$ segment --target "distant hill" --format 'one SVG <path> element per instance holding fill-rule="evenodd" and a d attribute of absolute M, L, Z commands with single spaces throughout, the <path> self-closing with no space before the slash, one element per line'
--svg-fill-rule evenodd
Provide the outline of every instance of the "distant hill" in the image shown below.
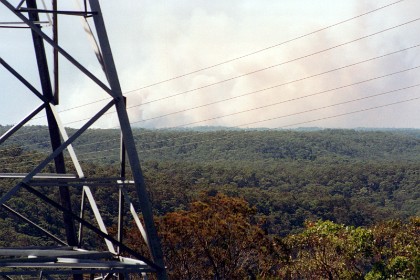
<path fill-rule="evenodd" d="M 282 130 L 231 130 L 227 128 L 212 128 L 205 128 L 174 130 L 156 130 L 134 129 L 133 131 L 142 161 L 157 160 L 176 160 L 199 161 L 230 160 L 253 161 L 274 159 L 279 160 L 311 160 L 341 159 L 346 160 L 352 159 L 404 161 L 419 160 L 420 156 L 420 129 L 388 129 L 384 130 L 372 129 L 362 129 L 352 130 L 336 129 Z M 95 151 L 95 156 L 101 160 L 112 162 L 111 154 L 115 156 L 114 160 L 118 158 L 118 153 L 111 152 L 118 149 L 120 133 L 118 130 L 110 130 L 90 129 L 73 145 L 80 154 L 80 159 L 89 158 Z M 21 146 L 26 150 L 48 151 L 49 147 L 47 127 L 38 126 L 30 126 L 25 128 L 2 146 L 13 145 Z M 0 132 L 5 131 L 7 127 L 0 127 Z M 74 130 L 69 130 L 69 134 L 73 134 Z"/>
<path fill-rule="evenodd" d="M 154 209 L 158 215 L 185 208 L 188 203 L 203 194 L 222 192 L 231 196 L 239 196 L 246 199 L 264 219 L 264 228 L 268 233 L 284 235 L 302 230 L 305 221 L 322 219 L 355 226 L 371 225 L 376 222 L 395 218 L 407 219 L 411 216 L 420 216 L 420 129 L 357 129 L 353 130 L 339 129 L 259 130 L 232 130 L 224 128 L 199 128 L 201 129 L 159 130 L 133 129 L 134 134 Z M 118 175 L 120 135 L 118 130 L 90 129 L 74 145 L 85 172 L 88 176 L 113 176 Z M 30 126 L 24 128 L 0 147 L 0 172 L 27 172 L 30 165 L 40 161 L 49 149 L 48 130 L 43 126 Z M 103 199 L 111 199 L 108 193 L 99 187 L 96 194 Z M 104 203 L 107 211 L 115 211 L 111 208 L 112 203 Z M 6 131 L 8 127 L 0 126 L 0 133 Z M 4 183 L 0 180 L 0 194 Z M 75 131 L 69 130 L 70 135 Z"/>

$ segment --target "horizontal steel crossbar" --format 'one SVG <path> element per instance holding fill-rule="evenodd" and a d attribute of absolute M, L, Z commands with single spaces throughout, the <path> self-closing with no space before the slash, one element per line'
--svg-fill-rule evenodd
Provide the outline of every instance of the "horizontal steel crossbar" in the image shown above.
<path fill-rule="evenodd" d="M 16 11 L 23 12 L 31 12 L 44 13 L 59 14 L 75 16 L 82 16 L 87 17 L 98 14 L 94 11 L 64 11 L 54 10 L 38 9 L 24 8 L 21 8 L 16 10 Z"/>
<path fill-rule="evenodd" d="M 72 179 L 77 178 L 77 175 L 73 174 L 68 174 L 48 173 L 39 173 L 36 175 L 32 177 L 35 179 Z M 24 178 L 29 174 L 25 173 L 0 173 L 0 178 L 6 178 L 10 179 L 17 178 Z"/>

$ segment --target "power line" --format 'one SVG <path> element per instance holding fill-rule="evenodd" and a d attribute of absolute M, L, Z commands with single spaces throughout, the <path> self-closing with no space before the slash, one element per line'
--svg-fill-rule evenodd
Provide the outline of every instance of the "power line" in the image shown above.
<path fill-rule="evenodd" d="M 128 110 L 133 108 L 142 106 L 159 101 L 165 100 L 171 98 L 182 95 L 192 92 L 200 90 L 213 86 L 221 84 L 230 81 L 243 77 L 247 76 L 270 69 L 306 58 L 326 52 L 358 41 L 389 31 L 403 26 L 420 20 L 420 18 L 418 18 L 401 24 L 364 36 L 328 48 L 306 55 L 293 59 L 284 62 L 259 69 L 243 74 L 223 80 L 192 89 L 170 95 L 142 103 L 143 104 L 134 105 L 127 107 Z M 85 117 L 85 119 L 73 121 L 66 124 L 66 125 L 76 123 L 82 121 L 90 119 Z M 105 115 L 113 113 L 111 112 L 107 112 Z M 109 98 L 101 100 L 99 101 L 107 100 Z M 85 105 L 81 105 L 76 108 L 78 108 Z M 404 51 L 410 48 L 401 50 Z"/>
<path fill-rule="evenodd" d="M 384 95 L 395 92 L 420 86 L 420 84 L 416 84 L 411 86 L 378 94 L 373 95 L 352 100 L 335 104 L 322 107 L 292 114 L 285 115 L 280 117 L 276 117 L 271 119 L 264 120 L 263 122 L 269 121 L 281 118 L 288 117 L 309 112 L 327 108 L 345 104 L 362 100 L 378 96 Z M 238 112 L 216 117 L 210 118 L 205 120 L 188 123 L 183 125 L 184 126 L 205 122 L 222 118 L 235 115 L 244 113 L 269 107 L 288 102 L 290 101 L 282 101 L 284 102 L 279 102 L 275 104 L 272 104 Z M 260 121 L 256 121 L 258 122 L 251 123 L 247 123 L 246 125 L 250 125 L 262 122 Z M 245 125 L 240 125 L 243 126 Z"/>
<path fill-rule="evenodd" d="M 338 48 L 361 40 L 389 31 L 420 20 L 420 17 L 415 19 L 377 32 L 348 41 L 334 46 L 306 55 L 293 59 L 256 70 L 243 74 L 223 80 L 212 83 L 202 86 L 181 92 L 177 93 L 164 97 L 145 102 L 144 102 L 138 106 L 141 106 L 159 101 L 164 100 L 181 95 L 200 90 L 213 86 L 237 79 L 264 71 L 293 62 L 307 58 L 316 55 Z"/>
<path fill-rule="evenodd" d="M 387 28 L 380 31 L 369 34 L 337 45 L 315 52 L 273 65 L 255 70 L 250 72 L 233 77 L 206 85 L 174 94 L 168 96 L 145 102 L 141 104 L 130 106 L 126 109 L 131 109 L 137 107 L 164 100 L 181 95 L 200 90 L 213 86 L 254 74 L 297 61 L 317 55 L 361 40 L 389 31 L 420 20 L 420 18 L 416 18 L 418 19 L 411 20 L 404 23 Z M 60 113 L 80 108 L 100 102 L 109 100 L 109 97 L 95 101 L 59 111 Z M 86 118 L 66 123 L 66 125 L 76 123 L 82 121 L 90 119 Z M 41 116 L 32 119 L 44 118 L 46 116 Z M 108 112 L 104 115 L 114 113 L 112 112 Z"/>
<path fill-rule="evenodd" d="M 409 71 L 420 68 L 420 65 L 413 67 L 395 72 L 356 82 L 341 86 L 313 93 L 299 97 L 294 98 L 279 102 L 277 102 L 263 107 L 266 107 L 276 105 L 287 102 L 301 99 L 333 91 L 361 84 L 391 76 Z M 256 93 L 273 89 L 273 87 L 263 89 L 259 90 L 228 98 L 213 102 L 197 106 L 192 107 L 182 110 L 166 114 L 153 117 L 139 121 L 134 121 L 130 124 L 135 124 L 165 117 L 197 109 L 224 102 L 245 96 Z M 259 109 L 257 108 L 249 109 L 251 110 Z M 284 84 L 278 85 L 280 86 Z"/>
<path fill-rule="evenodd" d="M 326 90 L 320 91 L 297 97 L 269 104 L 265 106 L 256 107 L 246 110 L 224 115 L 211 118 L 213 119 L 217 119 L 226 117 L 264 108 L 277 105 L 294 101 L 306 98 L 311 97 L 325 93 L 330 92 L 365 83 L 399 74 L 416 69 L 420 68 L 420 64 L 419 66 L 417 66 L 382 75 L 352 83 L 337 87 Z M 238 96 L 203 105 L 176 112 L 170 114 L 162 115 L 165 116 L 172 115 L 176 113 L 182 112 L 211 105 L 243 96 L 243 95 Z M 108 142 L 112 142 L 119 141 L 119 138 L 113 138 L 107 140 L 75 146 L 75 148 L 78 148 L 90 145 L 95 145 L 104 143 Z M 191 123 L 185 123 L 172 128 L 182 127 L 188 125 L 195 124 L 207 121 L 210 119 L 208 119 Z M 44 142 L 21 146 L 21 148 L 27 148 L 31 146 L 35 146 L 40 145 L 44 143 L 49 143 L 49 140 Z M 272 87 L 268 88 L 257 91 L 258 92 L 265 90 L 272 89 Z M 142 133 L 142 137 L 143 136 L 149 132 Z M 137 123 L 139 122 L 131 122 L 131 124 Z M 28 133 L 24 133 L 24 135 L 31 133 L 29 131 Z M 1 151 L 5 151 L 8 149 L 3 149 Z M 245 94 L 248 95 L 255 92 Z M 153 119 L 160 117 L 150 118 Z M 147 121 L 146 119 L 142 121 Z M 91 153 L 96 153 L 96 151 Z M 21 136 L 21 134 L 18 135 Z"/>
<path fill-rule="evenodd" d="M 290 102 L 305 98 L 340 89 L 375 80 L 401 73 L 415 69 L 419 68 L 420 66 L 417 66 L 384 75 L 368 79 L 353 83 L 334 88 L 298 97 L 271 104 L 242 111 L 225 115 L 219 116 L 209 119 L 179 125 L 178 127 L 205 122 L 211 120 L 222 118 L 251 111 L 256 110 L 267 107 L 277 105 L 283 103 Z M 94 145 L 100 144 L 106 142 L 112 142 L 120 139 L 116 138 L 108 140 L 104 141 L 100 141 L 95 143 L 86 144 L 77 146 L 79 149 L 81 146 Z M 33 145 L 27 145 L 22 148 L 28 147 Z M 96 151 L 91 153 L 97 153 L 102 151 Z M 107 150 L 110 151 L 117 149 L 118 148 Z M 36 143 L 35 145 L 40 145 L 40 143 Z M 43 142 L 48 144 L 48 141 Z M 173 138 L 169 140 L 174 140 Z M 5 149 L 1 151 L 5 151 Z M 251 124 L 246 124 L 249 125 Z M 29 133 L 24 133 L 27 134 Z M 144 137 L 144 132 L 143 135 Z"/>
<path fill-rule="evenodd" d="M 37 156 L 41 159 L 46 155 L 39 151 L 32 151 L 26 154 L 22 154 L 17 157 L 4 157 L 0 159 L 3 160 L 7 160 L 9 159 L 15 161 L 12 163 L 6 164 L 2 164 L 2 168 L 6 169 L 11 168 L 12 165 L 14 168 L 23 167 L 27 167 L 28 164 L 35 164 L 35 161 L 32 159 L 36 156 Z M 30 159 L 25 161 L 19 159 L 25 159 Z M 31 159 L 28 158 L 33 158 Z"/>
<path fill-rule="evenodd" d="M 270 121 L 282 118 L 293 116 L 310 112 L 342 105 L 359 101 L 371 98 L 388 94 L 396 92 L 403 90 L 414 88 L 420 86 L 420 84 L 416 84 L 414 85 L 398 89 L 385 92 L 368 96 L 363 97 L 347 101 L 342 102 L 313 109 L 306 110 L 301 112 L 285 115 L 268 119 L 262 121 L 258 121 L 241 125 L 239 126 L 247 126 L 252 125 L 258 123 Z"/>
<path fill-rule="evenodd" d="M 351 115 L 365 112 L 379 109 L 397 105 L 404 103 L 415 101 L 420 99 L 420 97 L 416 97 L 408 99 L 399 101 L 377 106 L 375 106 L 363 109 L 356 110 L 349 112 L 313 119 L 306 121 L 298 122 L 285 125 L 274 128 L 268 129 L 266 130 L 275 130 L 311 123 L 329 119 L 331 119 Z M 142 150 L 142 152 L 153 152 L 167 149 L 171 148 L 172 149 L 177 147 L 181 147 L 212 142 L 220 140 L 224 140 L 233 137 L 232 135 L 227 135 L 229 136 L 220 137 L 198 141 L 163 147 L 147 149 Z M 105 157 L 92 157 L 94 158 L 82 159 L 80 161 L 87 161 L 100 159 Z M 239 128 L 239 126 L 235 126 L 231 128 Z M 240 126 L 244 126 L 248 124 L 244 124 Z M 242 132 L 247 133 L 247 130 Z"/>
<path fill-rule="evenodd" d="M 130 91 L 124 92 L 125 95 L 148 88 L 171 81 L 194 74 L 200 72 L 235 61 L 272 49 L 292 42 L 309 36 L 326 30 L 356 19 L 368 15 L 397 4 L 402 2 L 405 0 L 399 0 L 372 10 L 355 16 L 338 22 L 333 24 L 299 36 L 287 40 L 280 43 L 263 48 L 259 50 L 254 51 L 244 55 L 227 60 L 208 66 L 180 75 L 167 79 L 144 86 Z M 100 102 L 108 100 L 110 98 L 105 98 L 63 110 L 62 112 L 94 104 Z"/>
<path fill-rule="evenodd" d="M 299 112 L 284 115 L 262 120 L 253 122 L 250 122 L 235 126 L 232 128 L 239 128 L 260 123 L 288 117 L 307 113 L 321 110 L 346 104 L 352 103 L 363 100 L 385 95 L 409 89 L 415 88 L 420 86 L 420 84 L 416 84 L 409 86 L 405 87 L 371 95 L 350 100 L 316 108 Z M 331 116 L 319 118 L 313 120 L 290 124 L 275 128 L 277 129 L 294 126 L 332 118 L 358 113 L 390 106 L 408 102 L 420 99 L 420 97 L 415 97 L 409 99 L 372 107 L 349 112 Z M 183 143 L 179 145 L 168 146 L 164 147 L 147 149 L 143 150 L 143 152 L 151 151 L 187 145 L 197 144 L 203 142 L 214 141 L 224 139 L 228 137 L 224 137 L 196 142 L 186 143 L 188 144 Z M 96 151 L 96 153 L 107 152 L 116 149 L 108 149 L 104 151 Z M 201 120 L 200 122 L 204 122 L 212 119 Z M 92 153 L 84 153 L 79 155 L 92 154 Z M 206 133 L 200 133 L 197 135 L 204 134 Z"/>
<path fill-rule="evenodd" d="M 233 97 L 222 100 L 224 101 L 231 100 L 237 98 L 253 94 L 287 85 L 305 80 L 316 77 L 320 76 L 354 66 L 364 63 L 382 58 L 412 49 L 420 46 L 420 44 L 401 49 L 385 54 L 357 62 L 340 67 L 336 68 L 316 74 L 308 76 L 298 79 L 283 83 L 259 90 L 243 94 Z M 141 104 L 139 105 L 135 105 L 127 107 L 127 110 L 147 104 L 156 101 L 158 101 L 179 95 L 187 93 L 186 91 L 182 93 L 177 93 L 177 94 Z M 90 119 L 91 118 L 85 118 L 66 123 L 66 125 L 72 124 Z M 108 112 L 103 115 L 108 115 L 116 112 Z M 132 125 L 137 122 L 131 122 Z M 202 89 L 200 88 L 194 89 L 195 90 Z M 416 20 L 420 20 L 420 17 L 419 19 Z"/>
<path fill-rule="evenodd" d="M 412 98 L 400 101 L 372 107 L 353 111 L 334 115 L 310 120 L 301 122 L 293 123 L 274 128 L 272 128 L 272 130 L 285 128 L 310 123 L 340 117 L 355 114 L 364 112 L 378 109 L 396 105 L 413 101 L 418 100 L 420 99 L 420 97 L 414 97 L 416 98 Z M 159 150 L 181 146 L 191 145 L 214 141 L 229 138 L 229 136 L 225 137 L 223 137 L 194 142 L 185 144 L 181 144 L 176 146 L 163 147 L 151 149 L 143 150 L 143 152 L 149 152 Z M 242 124 L 241 126 L 245 126 L 250 124 Z M 239 128 L 240 126 L 235 126 L 232 128 Z M 268 120 L 263 120 L 266 121 Z"/>
<path fill-rule="evenodd" d="M 414 46 L 403 49 L 382 55 L 372 58 L 364 60 L 344 66 L 333 69 L 316 74 L 305 77 L 287 82 L 266 88 L 259 90 L 250 92 L 222 100 L 223 101 L 213 102 L 214 103 L 218 103 L 223 102 L 237 98 L 253 94 L 272 89 L 287 85 L 312 78 L 340 70 L 360 64 L 370 61 L 378 59 L 391 55 L 409 50 L 420 46 L 420 44 Z M 371 80 L 378 79 L 382 77 L 385 77 L 411 70 L 415 69 L 420 67 L 420 66 L 416 66 L 418 67 L 414 67 L 378 77 L 370 79 Z M 181 124 L 172 128 L 181 127 L 189 124 Z M 129 124 L 134 124 L 139 122 L 134 121 Z M 132 106 L 128 108 L 129 110 L 135 106 Z M 343 86 L 343 88 L 349 86 L 349 85 Z M 315 93 L 312 95 L 319 94 L 321 93 Z M 365 83 L 370 80 L 366 80 Z M 363 82 L 358 82 L 358 84 Z M 196 107 L 201 107 L 200 105 Z M 117 128 L 119 127 L 114 127 Z"/>
<path fill-rule="evenodd" d="M 230 100 L 250 95 L 269 90 L 273 89 L 294 83 L 302 81 L 323 75 L 337 71 L 371 61 L 402 52 L 415 48 L 419 47 L 420 45 L 420 44 L 406 48 L 402 49 L 392 52 L 364 60 L 336 68 L 326 71 L 311 75 L 301 78 L 286 82 L 266 88 L 259 90 L 253 91 L 232 97 L 224 99 L 219 102 L 224 102 Z M 136 122 L 132 122 L 131 124 L 138 123 Z M 134 107 L 132 106 L 131 105 L 130 109 Z M 413 69 L 417 68 L 419 67 L 415 67 Z"/>
<path fill-rule="evenodd" d="M 399 3 L 405 0 L 400 0 L 380 7 L 370 11 L 361 14 L 341 21 L 336 23 L 296 37 L 287 40 L 280 43 L 263 48 L 259 50 L 254 51 L 244 55 L 240 56 L 227 60 L 208 66 L 199 69 L 183 74 L 167 79 L 144 86 L 137 89 L 131 90 L 124 93 L 126 94 L 141 90 L 155 86 L 164 83 L 181 78 L 187 76 L 222 65 L 245 58 L 277 47 L 309 36 L 342 24 L 356 19 L 367 15 L 381 10 Z"/>
<path fill-rule="evenodd" d="M 401 0 L 382 7 L 369 12 L 358 16 L 353 18 L 352 19 L 359 17 L 360 17 L 367 14 L 395 4 L 404 1 L 402 0 Z M 342 23 L 351 20 L 351 19 L 349 19 L 330 26 L 307 34 L 302 37 L 308 36 L 311 34 L 318 32 L 331 27 Z M 263 51 L 264 49 L 259 51 L 231 60 L 222 63 L 222 64 L 230 62 L 259 52 Z M 295 37 L 297 38 L 278 44 L 277 46 L 301 38 L 302 36 L 298 37 Z M 208 69 L 208 68 L 209 67 L 189 73 L 191 74 Z M 217 66 L 221 64 L 217 64 L 213 66 L 210 66 L 210 68 Z M 219 101 L 216 103 L 219 103 L 227 100 L 222 100 L 224 101 Z M 198 106 L 196 107 L 209 106 L 207 105 L 203 105 L 202 106 Z M 276 46 L 270 46 L 272 47 L 265 48 L 268 49 Z M 262 70 L 256 70 L 258 71 L 262 71 L 265 69 L 260 69 Z M 172 78 L 170 80 L 178 78 L 176 77 Z M 76 107 L 81 107 L 86 105 L 80 105 L 82 106 L 78 106 Z M 189 75 L 188 73 L 181 76 Z M 416 19 L 412 21 L 416 21 L 420 19 Z M 410 22 L 402 24 L 402 25 L 410 23 Z M 384 31 L 380 31 L 379 33 L 386 31 L 385 29 Z M 166 81 L 162 81 L 158 83 L 162 83 Z M 369 36 L 373 36 L 372 33 L 371 35 L 367 35 Z M 153 85 L 150 85 L 146 87 L 149 87 Z M 397 28 L 395 27 L 394 27 L 390 29 Z M 331 47 L 334 48 L 339 46 L 334 46 L 336 47 Z M 327 51 L 325 50 L 324 50 L 320 52 Z M 65 111 L 69 110 L 71 109 L 67 109 Z M 262 89 L 265 90 L 269 90 L 267 89 Z M 275 66 L 271 66 L 269 67 L 273 67 Z M 235 97 L 233 98 L 237 98 L 239 97 Z M 312 55 L 316 54 L 314 53 L 315 54 L 310 54 Z M 361 39 L 364 37 L 360 38 Z M 355 39 L 358 40 L 360 39 Z M 346 44 L 348 43 L 343 43 Z M 246 75 L 248 74 L 243 74 Z M 225 116 L 220 116 L 223 117 Z"/>
<path fill-rule="evenodd" d="M 330 105 L 315 109 L 313 109 L 301 112 L 289 114 L 278 117 L 267 119 L 261 121 L 249 123 L 247 123 L 240 125 L 234 126 L 234 128 L 239 128 L 244 126 L 248 126 L 254 124 L 262 122 L 270 121 L 275 119 L 288 117 L 309 112 L 326 108 L 331 107 L 337 106 L 352 102 L 374 97 L 388 94 L 394 92 L 412 88 L 419 86 L 420 86 L 420 84 L 410 86 L 406 87 L 395 90 L 385 92 L 365 97 L 355 99 L 348 101 Z M 223 116 L 216 117 L 203 120 L 195 122 L 195 124 L 205 122 L 211 120 L 225 117 L 227 115 L 223 115 Z M 294 100 L 289 100 L 287 101 L 281 103 L 284 103 L 289 102 Z M 186 124 L 181 125 L 185 127 Z M 244 111 L 240 112 L 237 113 L 243 113 Z M 247 110 L 245 111 L 249 111 L 251 110 Z"/>

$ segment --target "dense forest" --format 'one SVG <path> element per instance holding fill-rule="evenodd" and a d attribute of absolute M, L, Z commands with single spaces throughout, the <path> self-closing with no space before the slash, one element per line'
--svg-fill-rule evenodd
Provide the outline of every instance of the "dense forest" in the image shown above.
<path fill-rule="evenodd" d="M 207 279 L 218 275 L 219 279 L 242 279 L 248 277 L 256 279 L 383 279 L 417 278 L 420 269 L 419 245 L 420 215 L 420 130 L 365 130 L 313 129 L 291 130 L 233 130 L 221 128 L 202 128 L 178 130 L 155 130 L 133 129 L 145 177 L 171 274 L 176 279 Z M 86 176 L 115 176 L 119 171 L 119 131 L 91 129 L 74 144 Z M 26 172 L 37 162 L 43 159 L 49 148 L 47 127 L 29 125 L 0 147 L 0 172 Z M 28 245 L 34 242 L 46 242 L 30 226 L 14 223 L 14 218 L 5 212 L 0 212 L 0 246 Z M 36 211 L 40 214 L 34 218 L 52 232 L 60 232 L 60 217 L 47 209 L 39 209 L 22 194 L 9 203 L 28 213 Z M 108 188 L 98 188 L 94 190 L 107 224 L 113 225 L 112 215 L 117 194 Z M 202 232 L 213 246 L 204 250 L 199 238 L 192 248 L 192 232 L 204 231 L 208 227 L 214 227 L 214 232 Z M 195 270 L 191 267 L 173 266 L 185 262 L 185 258 L 197 260 L 195 267 L 208 267 L 207 270 Z M 14 182 L 0 180 L 0 195 Z M 173 230 L 187 234 L 174 240 Z M 219 251 L 231 253 L 231 259 L 224 259 Z M 213 258 L 223 263 L 209 265 Z M 9 128 L 0 126 L 0 134 Z M 129 241 L 136 244 L 136 236 Z M 218 217 L 217 222 L 209 219 Z"/>

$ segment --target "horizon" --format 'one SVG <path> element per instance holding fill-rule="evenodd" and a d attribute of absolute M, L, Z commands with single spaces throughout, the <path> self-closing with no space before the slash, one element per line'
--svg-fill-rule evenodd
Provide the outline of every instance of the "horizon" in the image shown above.
<path fill-rule="evenodd" d="M 357 127 L 351 128 L 329 127 L 304 127 L 282 128 L 255 127 L 249 128 L 243 128 L 224 126 L 195 126 L 193 127 L 184 127 L 180 128 L 168 127 L 157 128 L 137 127 L 132 127 L 132 130 L 146 130 L 157 131 L 162 130 L 171 131 L 169 130 L 178 131 L 196 131 L 201 130 L 216 131 L 229 130 L 234 131 L 247 130 L 251 131 L 256 130 L 287 131 L 309 131 L 332 130 L 343 130 L 366 131 L 387 131 L 410 130 L 420 130 L 420 128 L 400 127 Z M 35 124 L 31 125 L 26 125 L 21 128 L 42 127 L 48 128 L 48 125 L 40 124 Z M 121 130 L 118 128 L 100 128 L 92 127 L 87 130 Z M 4 128 L 8 129 L 14 126 L 10 124 L 8 125 L 4 125 L 0 124 L 0 128 Z M 67 129 L 73 130 L 77 130 L 77 128 L 65 127 Z"/>

